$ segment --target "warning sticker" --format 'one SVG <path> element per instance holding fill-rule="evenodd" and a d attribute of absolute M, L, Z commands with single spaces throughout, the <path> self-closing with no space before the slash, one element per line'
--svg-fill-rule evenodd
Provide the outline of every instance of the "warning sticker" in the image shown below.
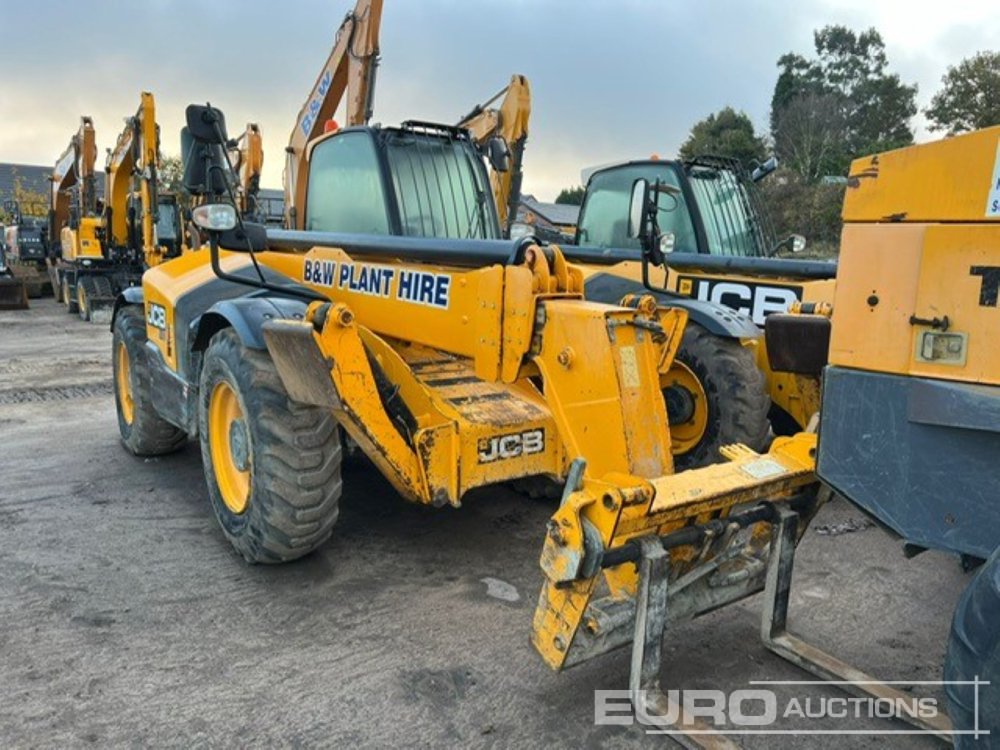
<path fill-rule="evenodd" d="M 782 475 L 788 472 L 781 464 L 771 459 L 763 458 L 748 463 L 741 467 L 743 471 L 751 477 L 760 480 Z"/>
<path fill-rule="evenodd" d="M 985 216 L 988 217 L 1000 217 L 1000 141 L 998 141 L 997 150 L 987 202 Z"/>

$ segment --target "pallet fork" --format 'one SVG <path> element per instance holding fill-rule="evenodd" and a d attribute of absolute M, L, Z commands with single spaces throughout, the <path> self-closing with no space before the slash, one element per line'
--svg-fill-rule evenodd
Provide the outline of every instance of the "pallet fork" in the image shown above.
<path fill-rule="evenodd" d="M 629 686 L 630 698 L 636 710 L 653 717 L 675 716 L 678 720 L 655 731 L 671 736 L 681 746 L 691 748 L 737 748 L 723 733 L 687 715 L 660 687 L 662 642 L 668 620 L 671 584 L 669 580 L 670 557 L 664 543 L 669 544 L 669 538 L 645 537 L 638 541 L 641 551 L 637 566 L 639 581 L 636 597 L 636 615 Z M 787 625 L 790 591 L 796 544 L 800 531 L 800 515 L 786 505 L 765 506 L 770 515 L 771 533 L 762 606 L 761 638 L 767 648 L 805 670 L 857 697 L 887 700 L 904 710 L 913 697 L 851 666 L 788 631 Z M 951 741 L 951 722 L 942 714 L 928 719 L 913 713 L 898 718 L 943 740 Z M 823 487 L 818 503 L 823 504 L 831 492 Z"/>

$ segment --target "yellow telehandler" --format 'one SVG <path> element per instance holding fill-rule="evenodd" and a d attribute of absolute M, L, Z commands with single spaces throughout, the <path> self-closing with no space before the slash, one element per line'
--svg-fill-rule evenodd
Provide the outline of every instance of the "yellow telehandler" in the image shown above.
<path fill-rule="evenodd" d="M 486 171 L 465 131 L 422 123 L 397 128 L 361 127 L 332 131 L 310 143 L 299 169 L 307 172 L 301 230 L 269 230 L 242 220 L 231 204 L 206 203 L 193 211 L 210 240 L 210 251 L 184 255 L 146 271 L 141 289 L 130 289 L 116 301 L 113 322 L 116 402 L 123 443 L 138 456 L 166 453 L 193 436 L 200 440 L 209 496 L 222 530 L 242 556 L 253 562 L 281 562 L 302 556 L 326 541 L 336 520 L 340 491 L 341 430 L 351 437 L 406 500 L 458 508 L 469 489 L 544 473 L 566 479 L 562 502 L 549 523 L 541 559 L 546 581 L 535 617 L 534 643 L 551 667 L 567 667 L 634 640 L 637 594 L 681 580 L 671 618 L 693 616 L 762 589 L 771 523 L 790 515 L 801 530 L 818 505 L 813 469 L 815 434 L 778 439 L 763 456 L 740 444 L 726 448 L 728 462 L 675 474 L 660 377 L 669 371 L 687 316 L 638 294 L 611 306 L 584 300 L 583 273 L 554 246 L 495 239 L 500 230 L 488 194 Z M 186 164 L 185 183 L 195 193 L 223 166 L 215 161 L 227 139 L 222 113 L 207 106 L 190 106 L 187 128 L 204 153 Z M 666 619 L 640 608 L 642 666 L 635 670 L 637 692 L 655 703 L 659 642 Z M 455 237 L 422 238 L 384 231 L 416 224 L 455 227 Z M 326 222 L 343 220 L 334 211 L 355 217 L 357 234 L 326 231 Z"/>

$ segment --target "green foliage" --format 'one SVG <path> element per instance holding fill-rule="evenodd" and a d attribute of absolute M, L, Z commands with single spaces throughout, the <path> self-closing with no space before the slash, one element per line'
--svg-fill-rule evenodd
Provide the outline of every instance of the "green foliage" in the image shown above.
<path fill-rule="evenodd" d="M 728 106 L 718 112 L 710 115 L 693 126 L 687 139 L 682 145 L 679 152 L 680 157 L 686 160 L 701 155 L 711 155 L 735 158 L 746 164 L 756 161 L 761 162 L 765 159 L 767 149 L 763 139 L 757 136 L 750 118 L 743 112 L 739 112 Z"/>
<path fill-rule="evenodd" d="M 930 121 L 932 130 L 944 130 L 950 135 L 1000 124 L 1000 52 L 986 51 L 962 60 L 958 65 L 949 67 L 942 79 L 943 88 L 935 94 L 925 114 Z"/>
<path fill-rule="evenodd" d="M 564 189 L 559 193 L 555 200 L 555 204 L 574 205 L 581 205 L 585 194 L 585 189 L 582 185 Z"/>
<path fill-rule="evenodd" d="M 897 74 L 889 73 L 884 41 L 874 28 L 858 33 L 843 26 L 831 25 L 816 31 L 814 37 L 816 57 L 811 60 L 790 52 L 778 60 L 779 74 L 772 98 L 771 129 L 777 155 L 785 165 L 808 180 L 815 180 L 825 175 L 844 175 L 852 158 L 912 144 L 913 138 L 910 120 L 916 113 L 916 85 L 904 85 Z"/>
<path fill-rule="evenodd" d="M 160 157 L 158 186 L 160 191 L 172 193 L 176 196 L 181 209 L 190 209 L 190 197 L 184 188 L 183 179 L 183 166 L 181 158 L 176 156 Z"/>

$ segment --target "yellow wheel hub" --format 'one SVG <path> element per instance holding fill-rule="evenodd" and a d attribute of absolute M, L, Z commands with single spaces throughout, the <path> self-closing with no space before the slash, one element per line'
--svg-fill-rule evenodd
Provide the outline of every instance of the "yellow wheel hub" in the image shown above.
<path fill-rule="evenodd" d="M 77 304 L 80 311 L 86 311 L 87 307 L 87 300 L 84 288 L 82 283 L 78 281 L 76 289 Z"/>
<path fill-rule="evenodd" d="M 129 358 L 127 348 L 124 342 L 119 342 L 116 353 L 117 365 L 116 384 L 118 399 L 122 416 L 127 425 L 131 425 L 134 418 L 134 404 L 131 391 Z"/>
<path fill-rule="evenodd" d="M 248 428 L 237 394 L 229 384 L 223 381 L 216 384 L 210 396 L 208 420 L 209 436 L 213 469 L 223 502 L 229 510 L 236 514 L 242 514 L 249 504 L 251 476 L 251 448 Z"/>
<path fill-rule="evenodd" d="M 667 407 L 672 445 L 672 451 L 675 455 L 685 453 L 694 448 L 702 439 L 707 429 L 709 414 L 708 400 L 703 386 L 693 371 L 682 362 L 675 360 L 667 374 L 661 377 L 661 383 Z"/>

